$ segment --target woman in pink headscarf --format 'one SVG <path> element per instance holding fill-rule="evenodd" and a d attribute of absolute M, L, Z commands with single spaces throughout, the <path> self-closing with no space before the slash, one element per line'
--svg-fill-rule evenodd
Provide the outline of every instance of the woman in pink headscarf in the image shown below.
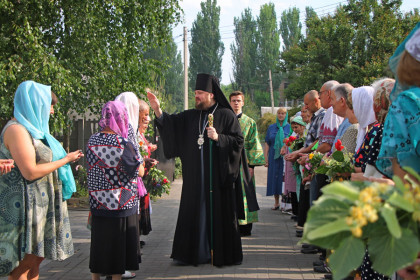
<path fill-rule="evenodd" d="M 89 267 L 92 273 L 92 279 L 99 280 L 101 274 L 112 275 L 112 279 L 121 279 L 121 275 L 127 270 L 138 270 L 140 257 L 139 236 L 137 213 L 139 201 L 137 182 L 137 178 L 144 174 L 143 160 L 136 150 L 134 146 L 128 139 L 129 123 L 126 106 L 121 101 L 110 101 L 104 105 L 100 122 L 101 131 L 91 136 L 87 144 L 86 157 L 89 168 L 87 177 L 89 194 L 90 208 L 92 215 L 90 260 Z"/>

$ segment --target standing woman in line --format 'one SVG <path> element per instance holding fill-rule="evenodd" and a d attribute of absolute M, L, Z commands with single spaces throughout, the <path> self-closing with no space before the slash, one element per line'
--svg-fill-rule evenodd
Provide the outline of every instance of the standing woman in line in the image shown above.
<path fill-rule="evenodd" d="M 0 159 L 14 159 L 15 168 L 5 175 L 0 176 L 0 251 L 2 252 L 0 266 L 0 276 L 10 275 L 8 279 L 39 279 L 39 267 L 44 258 L 55 260 L 63 260 L 73 255 L 74 251 L 66 202 L 63 200 L 69 198 L 76 187 L 69 163 L 80 159 L 83 155 L 81 151 L 77 151 L 67 154 L 61 145 L 49 132 L 49 116 L 54 113 L 53 107 L 58 101 L 50 86 L 43 85 L 32 81 L 27 81 L 20 84 L 15 94 L 14 101 L 14 118 L 8 122 L 1 133 L 0 142 Z"/>
<path fill-rule="evenodd" d="M 86 155 L 88 166 L 87 178 L 90 204 L 90 208 L 92 215 L 90 258 L 89 267 L 92 273 L 92 280 L 99 280 L 101 274 L 112 275 L 113 280 L 121 279 L 126 270 L 131 271 L 139 269 L 140 254 L 138 221 L 137 214 L 139 201 L 137 179 L 144 174 L 143 161 L 133 145 L 128 138 L 129 123 L 126 106 L 121 101 L 110 101 L 104 105 L 99 123 L 101 132 L 92 135 L 88 141 Z"/>
<path fill-rule="evenodd" d="M 275 201 L 274 206 L 270 209 L 274 210 L 278 210 L 280 205 L 279 198 L 282 192 L 283 176 L 284 162 L 283 158 L 280 153 L 280 150 L 283 145 L 284 138 L 288 137 L 290 130 L 290 124 L 287 123 L 288 114 L 286 108 L 282 107 L 277 110 L 276 123 L 269 126 L 266 133 L 264 149 L 264 154 L 266 162 L 265 166 L 268 167 L 267 182 L 267 190 L 266 195 L 270 196 L 274 195 Z"/>

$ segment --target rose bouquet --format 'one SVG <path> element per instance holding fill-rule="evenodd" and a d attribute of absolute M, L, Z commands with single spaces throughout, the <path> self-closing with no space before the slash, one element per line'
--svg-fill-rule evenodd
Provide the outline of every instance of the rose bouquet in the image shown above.
<path fill-rule="evenodd" d="M 360 182 L 340 182 L 336 181 L 326 186 L 322 190 L 323 194 L 310 209 L 304 231 L 302 242 L 313 244 L 325 248 L 334 250 L 329 259 L 329 265 L 332 270 L 334 279 L 343 279 L 353 270 L 361 266 L 366 249 L 370 256 L 372 268 L 382 274 L 389 276 L 398 270 L 409 265 L 415 260 L 420 249 L 420 241 L 419 237 L 420 227 L 420 176 L 411 169 L 404 168 L 411 176 L 405 175 L 406 184 L 398 177 L 394 177 L 395 186 L 380 183 Z"/>
<path fill-rule="evenodd" d="M 324 164 L 320 165 L 315 171 L 315 173 L 327 175 L 330 179 L 331 183 L 336 180 L 342 181 L 350 176 L 350 173 L 354 172 L 353 158 L 353 154 L 346 152 L 344 146 L 342 146 L 341 140 L 338 140 L 335 145 L 336 151 L 329 157 L 324 158 Z"/>
<path fill-rule="evenodd" d="M 147 176 L 146 174 L 146 176 L 144 181 L 147 191 L 151 196 L 153 198 L 161 197 L 164 193 L 169 194 L 170 188 L 170 182 L 161 170 L 160 170 L 154 166 L 149 169 Z"/>

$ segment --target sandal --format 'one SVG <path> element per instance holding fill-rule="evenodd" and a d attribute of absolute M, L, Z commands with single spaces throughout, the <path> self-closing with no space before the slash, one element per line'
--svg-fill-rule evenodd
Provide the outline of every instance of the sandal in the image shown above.
<path fill-rule="evenodd" d="M 279 208 L 279 206 L 275 206 L 270 209 L 272 210 L 278 210 Z"/>

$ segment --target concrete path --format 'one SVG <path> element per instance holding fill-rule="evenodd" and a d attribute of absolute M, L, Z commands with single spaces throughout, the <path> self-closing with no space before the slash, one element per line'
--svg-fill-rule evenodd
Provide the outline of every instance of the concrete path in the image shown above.
<path fill-rule="evenodd" d="M 217 268 L 210 265 L 188 266 L 175 266 L 170 258 L 174 232 L 178 211 L 182 180 L 178 179 L 173 182 L 170 194 L 153 203 L 153 212 L 151 217 L 153 231 L 148 235 L 141 238 L 147 243 L 142 250 L 142 261 L 134 279 L 323 279 L 323 274 L 313 273 L 312 262 L 318 259 L 318 255 L 305 255 L 300 253 L 301 248 L 297 245 L 298 239 L 295 235 L 294 225 L 289 215 L 276 211 L 271 210 L 274 201 L 273 197 L 266 197 L 266 168 L 260 166 L 256 169 L 257 187 L 257 196 L 261 210 L 259 211 L 260 223 L 255 223 L 251 236 L 242 239 L 244 256 L 242 265 Z M 88 211 L 78 209 L 70 211 L 73 239 L 75 247 L 75 254 L 70 258 L 61 262 L 45 260 L 41 265 L 40 279 L 60 279 L 67 280 L 91 278 L 88 266 L 89 262 L 90 233 L 86 227 Z"/>

